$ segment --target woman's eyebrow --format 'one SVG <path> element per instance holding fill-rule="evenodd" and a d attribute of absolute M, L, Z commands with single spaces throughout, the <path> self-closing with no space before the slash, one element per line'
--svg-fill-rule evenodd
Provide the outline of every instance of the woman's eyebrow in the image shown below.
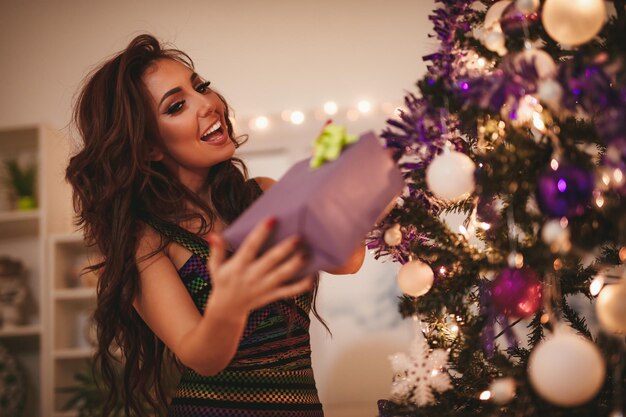
<path fill-rule="evenodd" d="M 159 107 L 161 105 L 166 98 L 181 91 L 181 87 L 175 87 L 165 93 L 161 99 L 159 103 Z M 198 75 L 197 73 L 193 72 L 190 77 L 190 81 L 192 82 L 196 79 Z"/>

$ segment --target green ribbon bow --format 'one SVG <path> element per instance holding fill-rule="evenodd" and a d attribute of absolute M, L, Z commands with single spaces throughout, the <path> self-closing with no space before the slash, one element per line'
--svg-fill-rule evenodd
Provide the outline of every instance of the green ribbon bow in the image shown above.
<path fill-rule="evenodd" d="M 350 144 L 354 143 L 358 140 L 357 135 L 348 134 L 344 126 L 329 124 L 324 129 L 318 138 L 314 141 L 314 152 L 310 162 L 311 168 L 315 169 L 327 162 L 337 160 L 343 149 Z"/>

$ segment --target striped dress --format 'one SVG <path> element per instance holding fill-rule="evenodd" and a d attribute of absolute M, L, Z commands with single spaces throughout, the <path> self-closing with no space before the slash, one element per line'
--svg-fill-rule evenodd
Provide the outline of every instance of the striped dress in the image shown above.
<path fill-rule="evenodd" d="M 278 301 L 251 312 L 236 354 L 226 369 L 213 376 L 202 376 L 189 368 L 185 369 L 168 410 L 168 417 L 323 417 L 322 405 L 319 401 L 312 368 L 309 333 L 311 298 L 310 292 L 290 300 Z M 209 249 L 205 242 L 181 228 L 166 227 L 152 224 L 158 231 L 192 252 L 191 258 L 177 271 L 201 314 L 211 293 L 211 282 L 206 266 Z M 211 349 L 211 341 L 207 340 L 207 349 Z"/>

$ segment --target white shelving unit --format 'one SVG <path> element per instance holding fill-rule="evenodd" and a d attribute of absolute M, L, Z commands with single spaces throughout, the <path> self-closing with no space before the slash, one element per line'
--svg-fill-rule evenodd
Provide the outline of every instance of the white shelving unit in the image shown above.
<path fill-rule="evenodd" d="M 51 361 L 49 357 L 51 336 L 47 314 L 49 299 L 46 244 L 47 235 L 71 229 L 71 205 L 69 188 L 63 181 L 63 173 L 69 150 L 67 139 L 57 131 L 41 125 L 0 128 L 0 224 L 0 256 L 7 256 L 20 261 L 25 269 L 24 279 L 28 289 L 28 293 L 23 324 L 16 326 L 0 325 L 0 342 L 17 360 L 26 374 L 27 392 L 23 417 L 51 417 L 45 392 L 49 379 Z M 5 182 L 4 161 L 14 158 L 35 163 L 37 169 L 35 194 L 38 207 L 31 210 L 16 210 L 8 197 L 9 189 Z"/>
<path fill-rule="evenodd" d="M 0 132 L 0 160 L 2 164 L 1 189 L 4 210 L 0 211 L 0 256 L 7 256 L 21 262 L 25 270 L 24 278 L 28 291 L 23 323 L 15 326 L 0 325 L 0 343 L 14 356 L 25 373 L 27 390 L 24 416 L 33 417 L 41 415 L 42 404 L 40 395 L 43 372 L 42 350 L 43 346 L 42 318 L 43 298 L 44 250 L 43 245 L 45 227 L 42 207 L 45 203 L 42 198 L 41 147 L 41 132 L 37 127 L 27 128 Z M 4 161 L 15 158 L 19 159 L 28 159 L 30 163 L 36 164 L 38 170 L 36 195 L 39 205 L 38 209 L 19 211 L 12 206 L 8 197 L 9 190 L 5 180 Z"/>
<path fill-rule="evenodd" d="M 74 374 L 80 370 L 84 370 L 94 353 L 88 334 L 91 321 L 91 315 L 95 307 L 96 297 L 95 289 L 88 280 L 80 278 L 81 270 L 88 264 L 95 263 L 96 253 L 86 246 L 81 236 L 76 234 L 53 234 L 48 239 L 50 259 L 50 282 L 49 324 L 51 339 L 51 370 L 49 392 L 53 417 L 60 417 L 68 415 L 63 408 L 70 396 L 56 391 L 59 388 L 75 385 Z"/>

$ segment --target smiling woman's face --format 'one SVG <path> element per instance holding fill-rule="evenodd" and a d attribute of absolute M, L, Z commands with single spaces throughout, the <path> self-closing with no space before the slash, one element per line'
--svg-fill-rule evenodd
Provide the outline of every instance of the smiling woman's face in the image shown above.
<path fill-rule="evenodd" d="M 142 79 L 151 98 L 160 136 L 159 147 L 152 152 L 151 159 L 162 161 L 171 173 L 179 178 L 181 182 L 193 190 L 197 190 L 204 180 L 211 166 L 228 159 L 234 154 L 235 146 L 228 133 L 224 112 L 224 105 L 217 94 L 209 88 L 209 83 L 180 62 L 170 59 L 158 59 L 144 73 Z"/>

